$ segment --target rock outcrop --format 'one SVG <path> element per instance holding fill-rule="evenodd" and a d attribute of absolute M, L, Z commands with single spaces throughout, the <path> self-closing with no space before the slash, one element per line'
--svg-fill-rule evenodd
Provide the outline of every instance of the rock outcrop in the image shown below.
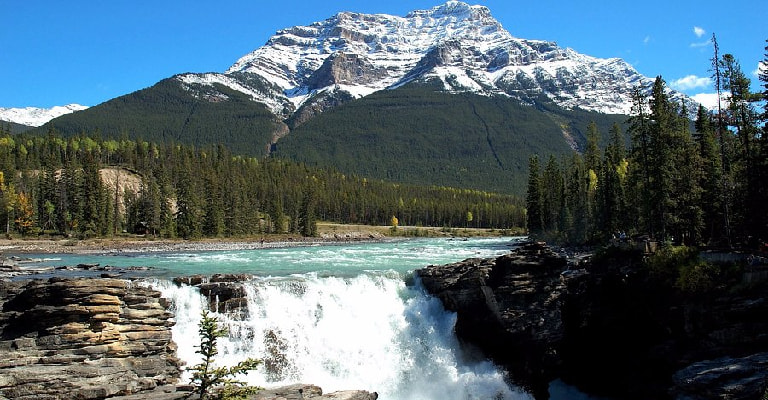
<path fill-rule="evenodd" d="M 184 284 L 197 287 L 200 291 L 208 300 L 210 310 L 220 313 L 224 313 L 232 315 L 238 314 L 242 317 L 245 317 L 247 313 L 247 302 L 245 289 L 242 283 L 253 278 L 252 276 L 244 274 L 215 274 L 210 276 L 198 275 L 179 277 L 174 278 L 173 282 L 178 285 Z"/>
<path fill-rule="evenodd" d="M 456 333 L 463 342 L 479 349 L 510 371 L 511 378 L 541 399 L 548 398 L 548 384 L 556 377 L 589 393 L 619 399 L 707 399 L 711 398 L 750 399 L 766 390 L 765 355 L 768 350 L 768 299 L 768 281 L 745 283 L 736 275 L 727 286 L 724 282 L 706 294 L 686 293 L 643 266 L 640 258 L 627 253 L 615 256 L 607 255 L 575 267 L 542 244 L 529 243 L 507 255 L 494 259 L 473 259 L 443 266 L 430 266 L 416 272 L 428 292 L 440 298 L 446 309 L 457 312 Z M 706 397 L 702 393 L 722 393 L 721 397 Z"/>
<path fill-rule="evenodd" d="M 301 400 L 305 399 L 348 400 L 376 400 L 379 394 L 365 391 L 342 391 L 324 394 L 321 388 L 313 385 L 308 385 L 298 384 L 285 387 L 260 391 L 256 395 L 249 397 L 249 400 Z"/>
<path fill-rule="evenodd" d="M 691 399 L 714 400 L 739 398 L 750 399 L 759 399 L 765 393 L 768 380 L 768 353 L 760 353 L 750 356 L 736 359 L 728 357 L 715 360 L 709 360 L 695 363 L 678 372 L 674 376 L 674 385 L 670 393 L 677 399 Z"/>
<path fill-rule="evenodd" d="M 168 310 L 169 303 L 158 292 L 135 281 L 99 278 L 52 278 L 47 280 L 0 281 L 0 399 L 41 400 L 68 399 L 177 400 L 189 397 L 192 387 L 179 382 L 182 364 L 176 357 L 176 346 L 172 340 L 173 315 Z M 176 279 L 177 284 L 195 284 L 220 312 L 241 313 L 248 311 L 241 282 L 251 278 L 246 275 L 197 276 Z M 376 400 L 378 394 L 365 391 L 343 391 L 326 394 L 318 386 L 298 384 L 286 387 L 262 390 L 248 398 L 252 400 L 285 399 Z"/>
<path fill-rule="evenodd" d="M 171 334 L 171 315 L 167 310 L 167 304 L 157 291 L 119 279 L 56 279 L 0 283 L 0 396 L 15 399 L 99 399 L 148 391 L 176 383 L 180 374 L 180 368 Z"/>
<path fill-rule="evenodd" d="M 416 272 L 426 290 L 440 299 L 447 310 L 457 312 L 456 333 L 461 340 L 478 347 L 500 364 L 506 367 L 518 382 L 539 397 L 547 392 L 547 383 L 557 375 L 559 360 L 558 352 L 564 333 L 561 311 L 565 285 L 561 278 L 561 273 L 566 267 L 566 260 L 559 257 L 544 245 L 532 243 L 507 255 L 494 259 L 469 259 L 462 262 L 441 266 L 430 266 Z"/>

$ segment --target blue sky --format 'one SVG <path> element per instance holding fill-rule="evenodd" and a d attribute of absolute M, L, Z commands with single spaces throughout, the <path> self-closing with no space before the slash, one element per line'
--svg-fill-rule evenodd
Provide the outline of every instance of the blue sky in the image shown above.
<path fill-rule="evenodd" d="M 275 1 L 119 0 L 0 0 L 0 95 L 0 107 L 48 107 L 73 103 L 90 106 L 152 85 L 162 79 L 184 72 L 223 72 L 240 57 L 262 45 L 278 29 L 320 21 L 342 11 L 404 15 L 410 10 L 430 8 L 445 1 L 399 0 L 373 1 L 333 0 L 316 1 L 286 0 Z M 590 56 L 623 58 L 648 77 L 663 76 L 669 85 L 692 95 L 713 92 L 708 80 L 712 47 L 709 41 L 713 32 L 717 34 L 721 52 L 734 54 L 757 89 L 756 71 L 768 38 L 768 7 L 763 0 L 736 0 L 729 2 L 707 0 L 585 1 L 555 1 L 475 0 L 467 3 L 485 5 L 512 35 L 520 38 L 550 40 Z"/>

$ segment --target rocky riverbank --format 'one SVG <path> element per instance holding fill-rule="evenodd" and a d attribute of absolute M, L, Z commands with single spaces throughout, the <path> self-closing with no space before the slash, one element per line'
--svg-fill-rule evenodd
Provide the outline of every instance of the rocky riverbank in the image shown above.
<path fill-rule="evenodd" d="M 103 278 L 81 279 L 54 278 L 45 280 L 0 281 L 0 399 L 40 400 L 79 399 L 172 400 L 186 398 L 192 389 L 179 380 L 182 364 L 176 356 L 176 346 L 172 339 L 173 316 L 168 310 L 169 303 L 158 292 L 136 281 Z M 248 399 L 307 399 L 374 400 L 377 394 L 363 391 L 348 391 L 323 394 L 321 388 L 311 385 L 296 385 L 262 391 Z M 216 296 L 229 289 L 215 280 L 208 282 L 200 289 Z M 232 277 L 218 279 L 232 283 Z"/>
<path fill-rule="evenodd" d="M 586 392 L 618 399 L 755 399 L 767 389 L 768 371 L 765 367 L 765 354 L 768 350 L 768 283 L 764 281 L 724 286 L 705 295 L 685 294 L 650 273 L 638 257 L 606 257 L 574 266 L 542 244 L 530 243 L 507 255 L 493 259 L 472 259 L 449 265 L 428 267 L 417 271 L 417 275 L 427 290 L 441 300 L 447 309 L 457 312 L 456 333 L 465 344 L 478 348 L 508 370 L 515 381 L 530 390 L 538 400 L 548 398 L 548 383 L 557 377 Z"/>

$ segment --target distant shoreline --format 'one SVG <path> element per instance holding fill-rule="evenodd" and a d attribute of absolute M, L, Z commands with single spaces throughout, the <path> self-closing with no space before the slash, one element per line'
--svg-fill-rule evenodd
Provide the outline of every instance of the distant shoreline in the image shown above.
<path fill-rule="evenodd" d="M 243 238 L 207 238 L 191 240 L 138 237 L 140 236 L 85 239 L 81 240 L 68 238 L 52 239 L 24 238 L 0 239 L 0 259 L 9 255 L 38 254 L 90 254 L 172 252 L 189 251 L 245 250 L 294 247 L 300 246 L 382 242 L 402 240 L 418 236 L 388 234 L 391 227 L 335 224 L 327 223 L 319 226 L 320 234 L 316 237 L 305 237 L 285 234 Z M 457 228 L 449 232 L 442 232 L 441 228 L 429 227 L 399 227 L 400 233 L 407 232 L 420 231 L 424 237 L 484 237 L 503 236 L 499 230 L 471 229 Z"/>
<path fill-rule="evenodd" d="M 305 237 L 290 238 L 278 237 L 272 238 L 267 236 L 263 239 L 242 239 L 231 238 L 221 239 L 178 240 L 162 239 L 153 240 L 121 239 L 106 238 L 102 239 L 75 240 L 63 239 L 59 240 L 27 239 L 0 240 L 0 256 L 19 254 L 93 254 L 116 253 L 141 253 L 164 252 L 193 251 L 241 250 L 291 247 L 313 245 L 326 245 L 359 242 L 378 242 L 398 239 L 396 238 L 377 237 L 369 238 L 327 238 Z"/>

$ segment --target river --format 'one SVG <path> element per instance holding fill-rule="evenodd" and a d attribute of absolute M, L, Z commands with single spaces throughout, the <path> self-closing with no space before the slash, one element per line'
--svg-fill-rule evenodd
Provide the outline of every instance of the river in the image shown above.
<path fill-rule="evenodd" d="M 440 239 L 432 238 L 399 241 L 237 250 L 133 253 L 129 252 L 79 255 L 38 255 L 45 265 L 99 264 L 120 267 L 151 267 L 140 273 L 171 302 L 176 321 L 173 331 L 179 357 L 190 366 L 200 362 L 194 346 L 199 344 L 198 325 L 200 315 L 207 303 L 194 287 L 173 285 L 169 278 L 195 274 L 237 273 L 253 275 L 245 284 L 249 309 L 245 316 L 214 314 L 229 331 L 229 337 L 220 339 L 218 363 L 229 366 L 247 357 L 263 358 L 266 363 L 246 377 L 249 383 L 266 387 L 298 383 L 313 383 L 327 391 L 360 389 L 379 392 L 380 399 L 408 400 L 531 399 L 530 395 L 511 384 L 503 371 L 481 357 L 461 350 L 454 332 L 455 314 L 445 311 L 439 301 L 427 295 L 412 277 L 413 270 L 432 264 L 444 264 L 472 257 L 494 257 L 510 251 L 517 238 Z"/>

